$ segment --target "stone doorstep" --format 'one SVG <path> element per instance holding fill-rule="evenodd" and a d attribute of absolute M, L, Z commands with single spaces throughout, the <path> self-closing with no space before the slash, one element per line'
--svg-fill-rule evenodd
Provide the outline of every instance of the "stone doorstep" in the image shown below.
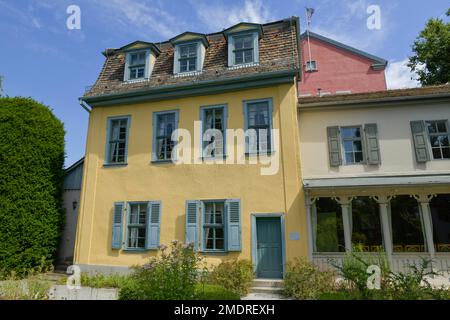
<path fill-rule="evenodd" d="M 118 289 L 112 288 L 98 288 L 82 287 L 79 289 L 68 289 L 66 285 L 53 285 L 49 292 L 49 299 L 52 300 L 118 300 Z"/>
<path fill-rule="evenodd" d="M 279 279 L 255 279 L 252 284 L 252 287 L 250 288 L 250 292 L 254 294 L 265 294 L 272 295 L 270 294 L 277 295 L 281 295 L 283 292 L 283 281 Z"/>

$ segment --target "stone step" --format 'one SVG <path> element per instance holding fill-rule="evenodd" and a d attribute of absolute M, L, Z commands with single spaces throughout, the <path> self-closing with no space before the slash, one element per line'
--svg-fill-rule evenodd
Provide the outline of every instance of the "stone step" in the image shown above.
<path fill-rule="evenodd" d="M 256 294 L 258 293 L 263 294 L 276 294 L 281 295 L 283 292 L 283 288 L 271 287 L 264 287 L 258 286 L 260 287 L 252 287 L 250 288 L 250 292 Z"/>
<path fill-rule="evenodd" d="M 277 279 L 254 279 L 252 285 L 252 287 L 265 287 L 278 288 L 282 288 L 283 286 L 283 280 Z"/>

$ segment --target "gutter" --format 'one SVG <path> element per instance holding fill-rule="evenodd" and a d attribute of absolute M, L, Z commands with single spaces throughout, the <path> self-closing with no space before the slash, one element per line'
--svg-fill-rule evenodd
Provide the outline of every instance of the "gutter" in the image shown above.
<path fill-rule="evenodd" d="M 81 98 L 79 98 L 79 102 L 80 106 L 84 109 L 89 113 L 91 113 L 91 109 L 93 108 L 89 109 L 90 108 L 86 105 L 85 104 L 85 103 L 83 99 Z"/>

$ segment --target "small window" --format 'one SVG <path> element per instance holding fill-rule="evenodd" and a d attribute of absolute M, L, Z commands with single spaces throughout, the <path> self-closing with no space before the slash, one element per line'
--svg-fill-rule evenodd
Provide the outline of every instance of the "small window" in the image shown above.
<path fill-rule="evenodd" d="M 144 249 L 145 247 L 146 236 L 147 212 L 147 203 L 140 203 L 138 204 L 130 204 L 129 209 L 127 229 L 127 248 L 132 249 Z"/>
<path fill-rule="evenodd" d="M 154 116 L 154 138 L 153 142 L 154 148 L 153 153 L 154 151 L 153 161 L 159 161 L 172 160 L 172 151 L 176 142 L 172 140 L 172 132 L 176 130 L 177 124 L 177 114 L 176 110 L 171 112 L 155 113 Z"/>
<path fill-rule="evenodd" d="M 246 127 L 248 139 L 247 140 L 247 153 L 262 153 L 272 151 L 272 131 L 272 109 L 270 100 L 262 100 L 260 101 L 247 102 L 245 105 L 246 110 Z M 254 138 L 251 137 L 254 133 Z"/>
<path fill-rule="evenodd" d="M 225 206 L 223 201 L 219 202 L 204 202 L 204 214 L 203 231 L 204 237 L 203 241 L 205 250 L 210 251 L 225 251 L 225 239 L 224 218 L 224 214 Z"/>
<path fill-rule="evenodd" d="M 426 122 L 433 159 L 450 159 L 450 146 L 449 142 L 450 138 L 450 132 L 448 124 L 448 121 L 444 120 L 438 121 L 428 121 Z"/>
<path fill-rule="evenodd" d="M 250 63 L 254 62 L 254 52 L 253 39 L 253 35 L 247 35 L 243 36 L 234 36 L 234 50 L 235 64 L 241 64 Z"/>
<path fill-rule="evenodd" d="M 305 67 L 306 71 L 316 71 L 317 69 L 317 64 L 315 60 L 309 60 L 308 62 L 307 60 Z"/>
<path fill-rule="evenodd" d="M 129 79 L 131 80 L 140 79 L 145 77 L 146 59 L 146 53 L 147 52 L 143 51 L 141 52 L 129 53 Z"/>
<path fill-rule="evenodd" d="M 342 144 L 344 153 L 345 164 L 353 164 L 360 163 L 364 161 L 363 150 L 363 145 L 361 131 L 361 127 L 341 127 Z"/>
<path fill-rule="evenodd" d="M 225 153 L 225 146 L 224 142 L 225 134 L 225 109 L 224 105 L 219 107 L 205 107 L 202 111 L 202 142 L 202 151 L 203 157 L 211 158 L 218 157 L 222 157 Z"/>
<path fill-rule="evenodd" d="M 197 69 L 197 49 L 198 43 L 193 44 L 180 45 L 179 48 L 179 72 L 189 72 L 196 71 Z"/>
<path fill-rule="evenodd" d="M 109 119 L 109 130 L 107 140 L 107 147 L 106 164 L 121 164 L 126 163 L 127 155 L 128 126 L 129 122 L 129 118 L 121 118 L 119 119 Z"/>

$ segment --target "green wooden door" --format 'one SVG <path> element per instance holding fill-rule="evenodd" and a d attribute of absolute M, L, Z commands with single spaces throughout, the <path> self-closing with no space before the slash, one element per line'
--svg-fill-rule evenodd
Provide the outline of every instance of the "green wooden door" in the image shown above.
<path fill-rule="evenodd" d="M 282 278 L 283 267 L 282 256 L 281 224 L 280 219 L 276 217 L 272 218 L 256 218 L 257 246 L 257 278 Z"/>

